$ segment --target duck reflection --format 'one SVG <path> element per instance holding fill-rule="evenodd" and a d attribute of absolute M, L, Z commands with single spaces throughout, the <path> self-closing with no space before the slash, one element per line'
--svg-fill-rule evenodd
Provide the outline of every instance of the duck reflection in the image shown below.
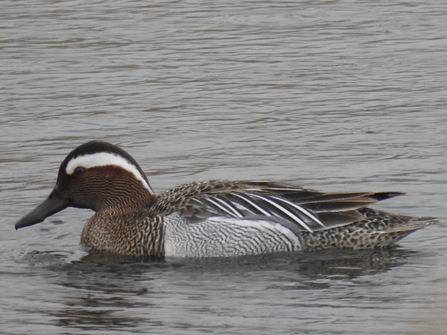
<path fill-rule="evenodd" d="M 175 301 L 178 292 L 187 298 L 199 291 L 202 299 L 216 295 L 213 291 L 207 292 L 207 286 L 200 286 L 205 282 L 213 282 L 212 286 L 215 291 L 234 280 L 237 291 L 237 285 L 244 285 L 245 279 L 254 285 L 269 290 L 317 290 L 339 285 L 340 281 L 385 272 L 404 263 L 414 252 L 403 249 L 393 249 L 385 250 L 320 252 L 316 253 L 295 253 L 233 258 L 176 259 L 136 261 L 135 259 L 108 254 L 90 253 L 76 261 L 57 265 L 60 274 L 59 283 L 63 288 L 62 308 L 46 312 L 55 318 L 56 326 L 84 329 L 99 329 L 120 331 L 160 324 L 161 319 L 151 315 L 151 311 L 165 305 L 164 301 Z M 260 281 L 255 285 L 254 280 Z"/>
<path fill-rule="evenodd" d="M 80 260 L 62 265 L 64 275 L 59 279 L 66 293 L 63 299 L 63 307 L 48 313 L 55 318 L 56 326 L 85 329 L 98 329 L 122 331 L 137 327 L 143 321 L 148 322 L 148 317 L 131 311 L 150 307 L 150 299 L 142 297 L 149 293 L 150 279 L 146 277 L 142 280 L 142 276 L 151 267 L 143 263 L 129 263 L 129 259 L 118 259 L 110 255 L 100 254 L 89 254 Z"/>

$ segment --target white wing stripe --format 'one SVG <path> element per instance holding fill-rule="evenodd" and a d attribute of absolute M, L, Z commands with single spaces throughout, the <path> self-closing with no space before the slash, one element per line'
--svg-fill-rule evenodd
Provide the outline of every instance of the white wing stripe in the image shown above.
<path fill-rule="evenodd" d="M 304 214 L 306 215 L 314 221 L 321 225 L 322 227 L 326 227 L 321 221 L 310 212 L 307 210 L 283 198 L 278 197 L 276 196 L 272 196 L 272 198 L 287 204 L 303 213 Z"/>
<path fill-rule="evenodd" d="M 241 218 L 242 218 L 242 215 L 233 208 L 226 203 L 221 200 L 217 198 L 207 198 L 206 200 L 222 210 L 223 211 L 231 216 L 235 216 Z"/>
<path fill-rule="evenodd" d="M 229 210 L 233 212 L 236 217 L 242 218 L 243 216 L 231 202 L 232 201 L 227 201 L 225 200 L 227 199 L 223 198 L 216 197 L 213 199 L 219 202 L 224 206 L 226 206 Z"/>
<path fill-rule="evenodd" d="M 292 213 L 285 208 L 281 206 L 273 201 L 265 197 L 259 195 L 253 194 L 250 195 L 253 196 L 263 200 L 267 202 L 277 208 L 285 214 L 287 215 L 298 223 L 304 228 L 310 232 L 312 233 L 313 232 L 312 229 L 309 228 L 303 220 Z"/>
<path fill-rule="evenodd" d="M 233 195 L 245 201 L 259 211 L 263 214 L 267 216 L 272 216 L 272 214 L 267 211 L 253 202 L 248 198 L 238 194 L 234 193 Z"/>

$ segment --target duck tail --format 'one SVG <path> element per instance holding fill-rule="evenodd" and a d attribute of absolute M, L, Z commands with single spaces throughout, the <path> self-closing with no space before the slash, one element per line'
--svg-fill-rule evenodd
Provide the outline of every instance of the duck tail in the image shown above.
<path fill-rule="evenodd" d="M 308 251 L 312 251 L 330 249 L 353 249 L 357 250 L 362 249 L 380 249 L 387 248 L 395 244 L 403 238 L 412 233 L 438 221 L 434 218 L 430 217 L 421 217 L 393 216 L 397 222 L 388 222 L 385 220 L 366 220 L 347 225 L 326 230 L 316 231 L 314 233 L 302 232 L 303 250 Z M 392 216 L 388 214 L 388 219 Z"/>

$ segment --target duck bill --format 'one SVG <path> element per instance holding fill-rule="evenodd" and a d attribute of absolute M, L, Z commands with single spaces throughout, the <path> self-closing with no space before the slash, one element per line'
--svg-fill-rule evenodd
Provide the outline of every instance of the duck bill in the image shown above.
<path fill-rule="evenodd" d="M 44 221 L 48 217 L 66 208 L 69 204 L 69 200 L 64 198 L 55 191 L 54 191 L 48 196 L 49 197 L 33 210 L 21 219 L 15 224 L 15 229 L 31 226 Z"/>

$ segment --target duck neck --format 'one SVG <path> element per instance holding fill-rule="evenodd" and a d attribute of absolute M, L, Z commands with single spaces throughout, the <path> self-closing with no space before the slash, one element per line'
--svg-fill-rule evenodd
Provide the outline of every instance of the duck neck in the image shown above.
<path fill-rule="evenodd" d="M 141 194 L 137 196 L 133 196 L 129 194 L 125 193 L 126 194 L 114 194 L 114 196 L 109 197 L 104 200 L 101 205 L 95 212 L 121 213 L 120 214 L 137 212 L 145 208 L 151 207 L 155 203 L 157 199 L 155 195 L 149 193 Z"/>
<path fill-rule="evenodd" d="M 86 198 L 90 197 L 86 202 L 94 205 L 90 208 L 99 213 L 101 212 L 116 213 L 131 213 L 152 206 L 157 200 L 155 193 L 149 188 L 144 187 L 141 182 L 133 178 L 123 178 L 125 177 L 113 179 L 113 182 L 105 183 L 99 187 L 94 191 L 89 193 Z"/>

